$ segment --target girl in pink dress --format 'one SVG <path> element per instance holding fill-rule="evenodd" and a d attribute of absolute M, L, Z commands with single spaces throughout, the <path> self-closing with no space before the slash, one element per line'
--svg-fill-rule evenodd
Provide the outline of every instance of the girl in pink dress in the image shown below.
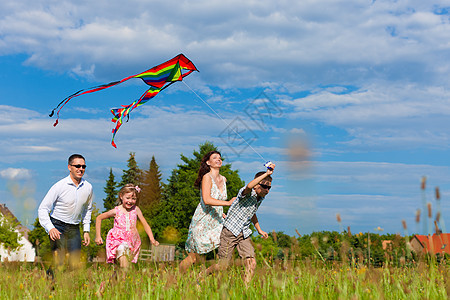
<path fill-rule="evenodd" d="M 101 235 L 101 221 L 107 218 L 114 217 L 114 227 L 108 232 L 106 240 L 106 245 L 107 263 L 119 262 L 120 267 L 127 268 L 129 257 L 133 263 L 136 263 L 139 255 L 141 241 L 136 226 L 137 218 L 141 222 L 152 244 L 156 246 L 160 244 L 154 238 L 150 227 L 144 217 L 140 209 L 136 206 L 137 194 L 140 189 L 131 184 L 126 184 L 119 192 L 119 199 L 120 205 L 109 211 L 101 214 L 96 219 L 96 235 L 95 242 L 99 245 L 104 244 Z"/>

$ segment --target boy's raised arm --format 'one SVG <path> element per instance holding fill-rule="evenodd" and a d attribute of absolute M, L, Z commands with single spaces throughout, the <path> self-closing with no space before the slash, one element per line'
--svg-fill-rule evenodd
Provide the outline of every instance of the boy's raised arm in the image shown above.
<path fill-rule="evenodd" d="M 250 193 L 253 188 L 268 176 L 273 174 L 274 168 L 275 168 L 275 164 L 272 163 L 269 167 L 265 173 L 257 177 L 248 183 L 243 192 L 242 191 L 242 195 L 246 195 Z"/>

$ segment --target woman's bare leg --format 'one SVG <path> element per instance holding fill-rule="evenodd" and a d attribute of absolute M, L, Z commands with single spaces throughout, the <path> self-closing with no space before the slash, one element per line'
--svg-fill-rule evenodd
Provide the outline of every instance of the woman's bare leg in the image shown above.
<path fill-rule="evenodd" d="M 197 253 L 189 252 L 187 257 L 180 263 L 179 268 L 179 269 L 181 273 L 185 273 L 189 267 L 190 267 L 198 261 L 199 256 Z"/>

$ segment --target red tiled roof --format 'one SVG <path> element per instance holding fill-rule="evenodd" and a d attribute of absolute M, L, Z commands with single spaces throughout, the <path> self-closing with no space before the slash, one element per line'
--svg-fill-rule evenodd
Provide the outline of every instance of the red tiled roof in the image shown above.
<path fill-rule="evenodd" d="M 20 224 L 19 220 L 15 217 L 13 213 L 7 208 L 5 204 L 0 204 L 0 213 L 6 217 L 13 221 L 14 225 L 15 224 L 17 225 L 15 226 L 18 231 L 22 233 L 25 238 L 28 239 L 28 232 L 30 232 L 30 230 L 26 227 Z"/>
<path fill-rule="evenodd" d="M 436 253 L 435 254 L 444 252 L 450 254 L 450 234 L 448 233 L 442 233 L 438 235 L 434 234 L 432 236 L 420 235 L 415 235 L 414 238 L 415 240 L 416 238 L 423 247 L 423 250 L 425 253 L 430 252 Z"/>

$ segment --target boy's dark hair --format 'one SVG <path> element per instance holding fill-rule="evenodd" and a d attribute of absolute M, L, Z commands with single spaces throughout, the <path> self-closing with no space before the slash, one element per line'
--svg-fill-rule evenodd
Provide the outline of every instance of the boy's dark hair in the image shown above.
<path fill-rule="evenodd" d="M 267 172 L 261 171 L 257 173 L 256 173 L 254 178 L 256 178 L 266 173 Z M 272 179 L 272 178 L 269 174 L 264 180 L 270 181 L 271 183 Z"/>
<path fill-rule="evenodd" d="M 80 154 L 72 154 L 69 158 L 68 160 L 68 164 L 71 165 L 74 159 L 80 158 L 81 159 L 85 160 L 85 158 Z"/>

